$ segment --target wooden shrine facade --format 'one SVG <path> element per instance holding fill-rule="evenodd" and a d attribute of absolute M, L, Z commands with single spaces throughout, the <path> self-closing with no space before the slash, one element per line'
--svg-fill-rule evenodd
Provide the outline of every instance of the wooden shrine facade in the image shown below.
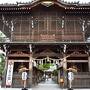
<path fill-rule="evenodd" d="M 7 51 L 5 68 L 6 68 L 3 76 L 2 87 L 7 87 L 6 81 L 7 75 L 8 70 L 9 62 L 11 62 L 13 63 L 12 80 L 12 84 L 8 87 L 14 87 L 19 88 L 23 87 L 22 77 L 21 72 L 19 72 L 20 67 L 23 66 L 30 70 L 27 71 L 28 75 L 27 82 L 27 87 L 32 87 L 30 86 L 35 85 L 41 81 L 42 79 L 43 73 L 44 75 L 43 71 L 39 70 L 38 67 L 40 64 L 44 64 L 48 62 L 53 64 L 53 63 L 57 65 L 58 68 L 62 67 L 63 69 L 64 67 L 63 74 L 58 71 L 58 81 L 57 81 L 60 85 L 60 78 L 63 78 L 64 80 L 64 87 L 66 87 L 68 86 L 67 77 L 67 71 L 66 73 L 65 68 L 66 70 L 71 67 L 73 66 L 77 68 L 78 72 L 75 74 L 75 78 L 73 83 L 73 87 L 90 87 L 90 68 L 90 45 L 88 44 L 66 44 L 66 47 L 65 44 L 47 44 L 49 45 L 41 44 L 42 45 L 38 44 L 7 44 L 5 45 L 1 45 L 1 47 L 4 51 L 4 47 L 2 46 L 6 46 Z M 83 81 L 83 85 L 82 83 Z M 38 74 L 35 74 L 36 73 Z"/>
<path fill-rule="evenodd" d="M 32 63 L 31 59 L 32 51 L 30 54 L 30 50 L 29 45 L 5 45 L 6 49 L 6 53 L 5 68 L 5 73 L 4 71 L 2 78 L 3 76 L 2 83 L 2 87 L 5 87 L 16 88 L 14 87 L 19 88 L 24 87 L 24 81 L 22 79 L 22 72 L 26 71 L 27 73 L 26 87 L 29 88 L 32 86 L 32 65 L 31 61 Z M 9 68 L 12 73 L 12 75 L 8 76 L 7 72 L 8 73 L 11 74 L 9 73 L 11 72 L 8 72 Z M 10 68 L 10 63 L 12 63 L 12 67 L 10 69 L 9 66 Z M 8 79 L 8 78 L 12 78 L 10 82 Z M 26 68 L 26 70 L 22 69 L 25 68 Z M 4 47 L 3 49 L 5 50 Z M 2 45 L 1 47 L 3 47 Z"/>
<path fill-rule="evenodd" d="M 0 7 L 0 30 L 6 35 L 5 39 L 2 39 L 2 42 L 39 42 L 83 42 L 88 41 L 90 34 L 90 4 L 81 4 L 77 2 L 75 3 L 67 3 L 60 0 L 36 0 L 29 3 L 25 3 L 9 4 L 1 4 Z M 48 3 L 45 3 L 46 2 Z"/>
<path fill-rule="evenodd" d="M 7 36 L 1 40 L 0 41 L 1 42 L 6 42 L 6 52 L 7 53 L 6 57 L 6 67 L 4 68 L 8 68 L 9 62 L 12 62 L 13 66 L 12 85 L 11 83 L 10 87 L 23 87 L 23 83 L 21 79 L 21 73 L 18 72 L 19 67 L 23 65 L 24 66 L 28 69 L 29 69 L 28 72 L 27 87 L 31 87 L 32 82 L 34 84 L 36 83 L 35 81 L 39 82 L 43 73 L 37 69 L 39 64 L 41 64 L 46 63 L 48 59 L 50 63 L 54 63 L 58 65 L 58 68 L 62 66 L 62 67 L 66 69 L 73 66 L 77 67 L 78 71 L 77 76 L 76 74 L 73 86 L 74 85 L 73 87 L 90 87 L 90 75 L 89 77 L 90 71 L 90 45 L 87 45 L 87 40 L 89 43 L 90 35 L 90 4 L 81 4 L 77 2 L 73 3 L 67 3 L 60 0 L 35 0 L 29 3 L 6 4 L 0 4 L 0 31 L 4 33 Z M 4 76 L 3 77 L 2 87 L 6 87 L 6 76 L 7 70 L 5 69 L 6 71 Z M 63 87 L 67 87 L 67 83 L 66 79 L 67 73 L 63 71 L 63 76 L 65 82 Z M 61 77 L 59 72 L 58 81 L 58 83 Z M 74 44 L 70 42 L 79 42 L 79 44 L 78 43 Z M 21 44 L 16 42 L 26 42 Z M 32 73 L 32 68 L 33 66 L 35 71 L 33 71 Z M 11 43 L 8 44 L 7 42 L 13 42 L 10 44 Z M 4 49 L 2 43 L 1 47 Z M 34 74 L 37 73 L 38 77 Z M 80 45 L 80 42 L 84 42 L 82 43 Z M 82 86 L 82 82 L 84 83 Z M 33 80 L 31 79 L 34 78 Z M 79 78 L 79 83 L 78 81 Z"/>

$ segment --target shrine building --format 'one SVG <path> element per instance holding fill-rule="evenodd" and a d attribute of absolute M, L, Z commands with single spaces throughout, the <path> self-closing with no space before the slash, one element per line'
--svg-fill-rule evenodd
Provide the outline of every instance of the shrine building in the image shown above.
<path fill-rule="evenodd" d="M 0 43 L 1 49 L 2 49 L 6 52 L 5 67 L 6 69 L 4 74 L 3 77 L 2 87 L 14 87 L 18 88 L 19 87 L 23 87 L 23 83 L 21 79 L 21 74 L 19 71 L 20 67 L 24 66 L 27 70 L 28 75 L 27 82 L 27 87 L 31 87 L 31 86 L 36 84 L 41 81 L 41 77 L 43 76 L 43 71 L 39 70 L 38 67 L 39 64 L 43 64 L 48 62 L 57 64 L 58 68 L 57 67 L 58 73 L 58 79 L 57 81 L 59 85 L 61 83 L 59 82 L 60 78 L 64 78 L 64 87 L 68 87 L 67 74 L 67 69 L 73 66 L 77 68 L 77 73 L 75 73 L 75 76 L 72 87 L 90 87 L 90 35 L 90 3 L 68 2 L 67 2 L 60 0 L 35 0 L 28 2 L 24 3 L 22 2 L 18 2 L 15 4 L 0 4 L 0 30 L 4 35 L 4 37 L 0 39 L 1 45 Z"/>

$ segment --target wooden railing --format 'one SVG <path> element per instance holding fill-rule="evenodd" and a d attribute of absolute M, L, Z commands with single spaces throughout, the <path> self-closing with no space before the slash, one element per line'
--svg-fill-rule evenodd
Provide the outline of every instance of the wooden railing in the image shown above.
<path fill-rule="evenodd" d="M 90 72 L 80 72 L 76 74 L 75 77 L 74 81 L 73 82 L 73 87 L 74 87 L 78 88 L 76 87 L 84 88 L 90 88 Z"/>
<path fill-rule="evenodd" d="M 22 75 L 17 73 L 14 73 L 13 77 L 12 81 L 13 79 L 12 86 L 12 87 L 17 88 L 23 88 L 23 86 Z M 30 84 L 32 83 L 29 83 L 33 81 L 30 81 L 30 79 L 28 75 L 26 87 L 30 88 L 32 86 Z"/>
<path fill-rule="evenodd" d="M 41 35 L 37 34 L 35 34 L 30 36 L 28 35 L 19 36 L 21 35 L 15 35 L 13 41 L 22 41 L 31 42 L 29 41 L 34 42 L 44 42 L 42 41 L 46 42 L 44 41 L 49 42 L 47 41 L 51 42 L 49 41 L 54 42 L 57 41 L 55 42 L 64 41 L 69 41 L 67 42 L 74 41 L 83 41 L 83 39 L 82 35 L 78 34 L 80 35 L 70 35 L 66 34 L 68 35 L 64 35 L 58 34 L 59 35 L 53 34 L 39 34 Z"/>

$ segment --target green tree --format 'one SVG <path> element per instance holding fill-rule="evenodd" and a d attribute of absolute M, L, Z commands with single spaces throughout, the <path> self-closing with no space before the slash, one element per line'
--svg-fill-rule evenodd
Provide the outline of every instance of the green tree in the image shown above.
<path fill-rule="evenodd" d="M 49 66 L 53 66 L 53 64 L 47 63 L 43 64 L 44 65 L 40 64 L 39 66 L 39 69 L 43 70 L 47 70 L 51 67 Z"/>
<path fill-rule="evenodd" d="M 58 70 L 54 70 L 53 72 L 53 76 L 57 76 L 58 74 Z"/>
<path fill-rule="evenodd" d="M 4 42 L 5 41 L 6 37 L 4 33 L 0 31 L 0 42 Z"/>
<path fill-rule="evenodd" d="M 5 63 L 4 56 L 2 55 L 0 55 L 0 77 L 2 74 L 4 69 Z"/>

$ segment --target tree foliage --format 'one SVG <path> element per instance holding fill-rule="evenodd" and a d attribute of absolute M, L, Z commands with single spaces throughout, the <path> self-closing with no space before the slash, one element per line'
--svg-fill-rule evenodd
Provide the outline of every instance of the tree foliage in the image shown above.
<path fill-rule="evenodd" d="M 49 63 L 45 63 L 45 64 L 42 65 L 42 64 L 39 65 L 39 69 L 44 70 L 48 70 L 50 67 L 51 66 L 53 65 Z"/>
<path fill-rule="evenodd" d="M 0 55 L 0 60 L 1 58 L 0 63 L 0 75 L 2 75 L 4 69 L 5 63 L 4 56 L 2 55 Z"/>
<path fill-rule="evenodd" d="M 53 76 L 57 76 L 58 74 L 58 70 L 54 70 L 53 72 Z"/>

